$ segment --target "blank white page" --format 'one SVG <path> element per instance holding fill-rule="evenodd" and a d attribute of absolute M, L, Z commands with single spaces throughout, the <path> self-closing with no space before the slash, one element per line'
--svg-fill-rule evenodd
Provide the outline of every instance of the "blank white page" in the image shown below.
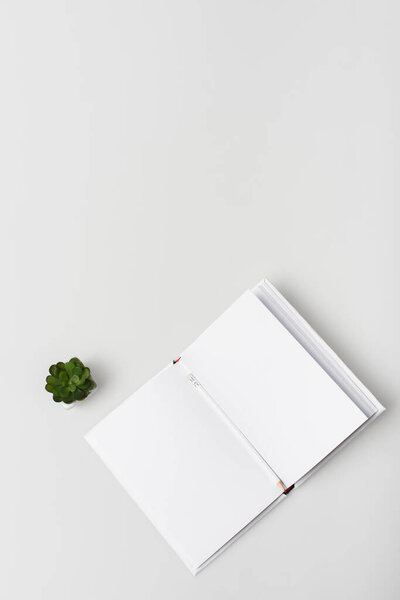
<path fill-rule="evenodd" d="M 90 431 L 85 437 L 116 477 L 193 573 L 208 559 L 277 498 L 282 494 L 275 477 L 269 472 L 262 461 L 251 453 L 246 442 L 239 437 L 214 406 L 188 382 L 187 371 L 178 363 L 167 368 L 146 384 Z"/>
<path fill-rule="evenodd" d="M 361 411 L 254 294 L 249 291 L 242 296 L 195 341 L 182 355 L 181 360 L 196 377 L 228 417 L 242 432 L 287 486 L 296 482 L 363 423 L 368 419 Z"/>

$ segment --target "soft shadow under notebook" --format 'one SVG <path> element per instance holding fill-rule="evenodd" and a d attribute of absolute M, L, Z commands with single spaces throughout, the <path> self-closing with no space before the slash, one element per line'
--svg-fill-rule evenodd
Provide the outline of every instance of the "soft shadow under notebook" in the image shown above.
<path fill-rule="evenodd" d="M 194 574 L 205 566 L 268 510 L 281 501 L 346 441 L 385 409 L 269 282 L 265 280 L 244 294 L 172 363 L 131 396 L 86 435 L 86 439 L 130 495 Z"/>

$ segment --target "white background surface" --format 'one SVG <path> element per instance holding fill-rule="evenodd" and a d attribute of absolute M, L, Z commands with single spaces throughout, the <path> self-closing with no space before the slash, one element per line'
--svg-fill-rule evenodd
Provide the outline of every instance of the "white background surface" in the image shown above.
<path fill-rule="evenodd" d="M 398 3 L 386 1 L 334 2 L 184 1 L 0 1 L 1 110 L 0 115 L 2 309 L 1 318 L 2 406 L 0 425 L 1 487 L 0 598 L 6 600 L 103 600 L 133 598 L 148 600 L 301 598 L 394 600 L 399 597 L 399 314 L 399 72 Z M 267 275 L 349 365 L 389 410 L 372 426 L 197 577 L 193 578 L 83 440 L 85 431 L 181 351 L 240 294 Z M 42 389 L 49 364 L 74 355 L 89 363 L 100 388 L 95 397 L 67 412 Z"/>

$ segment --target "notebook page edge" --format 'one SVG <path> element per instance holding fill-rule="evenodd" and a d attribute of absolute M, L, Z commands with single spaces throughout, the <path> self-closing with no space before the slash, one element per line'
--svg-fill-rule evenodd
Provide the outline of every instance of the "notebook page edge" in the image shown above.
<path fill-rule="evenodd" d="M 323 339 L 294 307 L 279 291 L 268 279 L 265 278 L 252 288 L 252 292 L 295 338 L 303 347 L 320 365 L 335 382 L 340 387 L 342 387 L 325 363 L 324 358 L 327 358 L 344 377 L 348 378 L 358 391 L 374 409 L 370 412 L 359 406 L 360 410 L 369 418 L 373 416 L 376 412 L 381 413 L 386 409 L 371 392 L 358 378 Z M 265 298 L 260 297 L 257 292 L 261 286 L 268 296 L 270 301 L 266 305 Z M 354 403 L 358 405 L 357 403 L 347 390 L 342 388 Z M 310 347 L 311 343 L 315 349 L 314 353 Z M 282 319 L 282 314 L 289 319 L 289 320 Z"/>

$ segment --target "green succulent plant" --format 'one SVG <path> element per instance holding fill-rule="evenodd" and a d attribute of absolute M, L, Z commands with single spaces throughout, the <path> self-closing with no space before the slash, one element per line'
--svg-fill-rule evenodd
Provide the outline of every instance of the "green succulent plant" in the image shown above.
<path fill-rule="evenodd" d="M 83 400 L 96 388 L 96 384 L 91 376 L 90 369 L 83 364 L 78 358 L 74 357 L 65 363 L 61 362 L 51 365 L 49 369 L 50 375 L 47 376 L 45 389 L 49 392 L 53 394 L 53 400 L 56 402 L 62 402 L 69 404 L 75 401 L 79 401 Z"/>

